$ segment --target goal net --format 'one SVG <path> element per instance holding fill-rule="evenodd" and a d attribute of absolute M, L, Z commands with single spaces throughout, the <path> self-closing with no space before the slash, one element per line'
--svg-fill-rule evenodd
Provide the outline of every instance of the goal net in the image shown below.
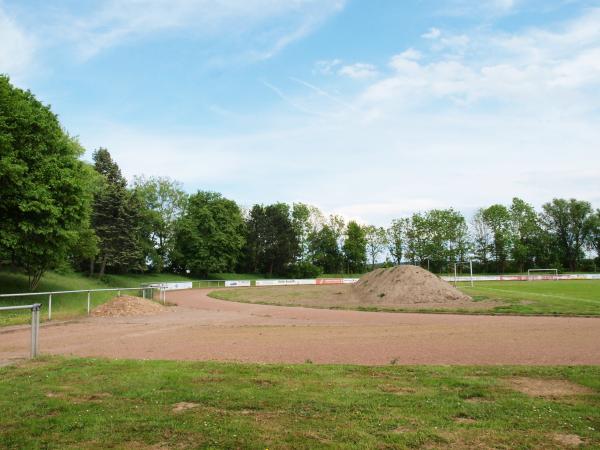
<path fill-rule="evenodd" d="M 527 273 L 527 278 L 529 281 L 542 280 L 558 280 L 558 269 L 529 269 Z"/>

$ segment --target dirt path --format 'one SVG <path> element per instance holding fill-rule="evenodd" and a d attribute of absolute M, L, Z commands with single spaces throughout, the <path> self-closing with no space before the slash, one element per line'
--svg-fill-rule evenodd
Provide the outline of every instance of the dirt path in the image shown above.
<path fill-rule="evenodd" d="M 560 365 L 600 364 L 600 319 L 584 318 L 522 317 L 381 313 L 284 307 L 237 303 L 212 299 L 207 296 L 207 290 L 169 292 L 168 300 L 179 305 L 167 312 L 141 317 L 86 318 L 76 322 L 44 324 L 40 330 L 41 353 L 145 359 L 217 360 L 231 361 L 296 363 L 310 360 L 316 363 L 388 364 L 393 361 L 399 364 L 505 364 Z M 29 327 L 0 328 L 0 361 L 26 356 L 29 343 Z"/>

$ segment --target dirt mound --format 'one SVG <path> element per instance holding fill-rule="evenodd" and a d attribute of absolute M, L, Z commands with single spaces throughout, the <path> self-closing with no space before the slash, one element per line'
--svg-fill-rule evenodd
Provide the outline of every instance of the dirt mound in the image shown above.
<path fill-rule="evenodd" d="M 398 304 L 406 305 L 439 303 L 447 304 L 453 302 L 472 302 L 471 298 L 443 280 L 426 270 L 416 266 L 408 265 L 403 265 L 388 269 L 377 269 L 363 276 L 354 286 L 354 293 L 363 299 L 373 303 Z"/>
<path fill-rule="evenodd" d="M 116 297 L 92 310 L 90 315 L 98 317 L 114 317 L 127 316 L 150 315 L 159 313 L 168 310 L 168 308 L 153 301 L 131 296 L 122 296 L 120 297 Z"/>

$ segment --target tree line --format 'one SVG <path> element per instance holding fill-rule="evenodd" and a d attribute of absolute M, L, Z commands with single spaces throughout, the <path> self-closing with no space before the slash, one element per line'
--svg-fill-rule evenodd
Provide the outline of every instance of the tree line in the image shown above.
<path fill-rule="evenodd" d="M 0 263 L 24 271 L 29 277 L 31 289 L 36 287 L 45 271 L 66 266 L 100 277 L 106 273 L 173 272 L 203 277 L 218 272 L 260 273 L 269 276 L 311 277 L 326 273 L 359 273 L 384 261 L 389 265 L 410 262 L 439 270 L 456 261 L 474 259 L 480 271 L 520 271 L 536 267 L 554 267 L 572 270 L 585 269 L 590 260 L 585 255 L 600 252 L 600 210 L 594 210 L 589 202 L 572 199 L 553 199 L 537 211 L 523 200 L 515 198 L 510 205 L 493 205 L 478 210 L 469 222 L 455 209 L 434 209 L 395 220 L 386 228 L 346 221 L 339 215 L 325 215 L 316 207 L 300 203 L 257 204 L 247 209 L 215 192 L 199 191 L 188 196 L 180 183 L 167 177 L 136 176 L 129 184 L 107 149 L 99 148 L 93 154 L 91 163 L 80 160 L 85 149 L 62 128 L 56 115 L 29 92 L 13 87 L 7 77 L 0 76 Z"/>

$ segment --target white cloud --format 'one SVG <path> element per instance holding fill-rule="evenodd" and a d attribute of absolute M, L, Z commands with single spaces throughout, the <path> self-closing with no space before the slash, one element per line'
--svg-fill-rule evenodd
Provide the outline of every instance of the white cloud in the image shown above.
<path fill-rule="evenodd" d="M 474 34 L 463 56 L 458 59 L 453 49 L 422 54 L 412 48 L 391 58 L 388 69 L 380 68 L 380 79 L 370 81 L 359 95 L 340 98 L 329 82 L 327 90 L 298 79 L 291 80 L 307 89 L 289 96 L 273 84 L 286 104 L 306 109 L 310 114 L 264 114 L 252 133 L 204 136 L 127 129 L 89 124 L 90 133 L 82 133 L 83 143 L 89 148 L 106 144 L 127 173 L 167 174 L 185 182 L 189 191 L 197 188 L 217 190 L 244 204 L 280 201 L 303 201 L 360 221 L 386 225 L 393 218 L 429 208 L 453 206 L 465 212 L 496 202 L 508 203 L 514 195 L 538 205 L 555 197 L 575 197 L 600 203 L 600 140 L 598 52 L 600 48 L 600 31 L 590 25 L 600 18 L 598 11 L 589 11 L 586 15 L 555 30 L 530 29 L 514 35 Z M 331 69 L 335 74 L 343 64 L 337 60 Z"/>
<path fill-rule="evenodd" d="M 437 28 L 433 27 L 429 29 L 430 30 L 426 33 L 422 34 L 422 37 L 426 39 L 437 39 L 441 34 L 441 30 Z"/>
<path fill-rule="evenodd" d="M 356 64 L 347 65 L 340 68 L 338 72 L 341 75 L 349 77 L 355 79 L 364 79 L 371 78 L 376 76 L 378 72 L 375 66 L 371 64 L 361 63 L 354 63 Z"/>
<path fill-rule="evenodd" d="M 480 0 L 476 1 L 468 0 L 448 0 L 443 3 L 438 12 L 445 15 L 458 16 L 470 16 L 474 15 L 481 16 L 501 16 L 512 13 L 518 6 L 521 1 L 519 0 Z"/>
<path fill-rule="evenodd" d="M 10 17 L 0 8 L 0 73 L 7 73 L 12 76 L 17 77 L 24 75 L 30 68 L 33 62 L 36 48 L 35 40 L 22 28 L 17 23 L 14 19 Z"/>
<path fill-rule="evenodd" d="M 334 59 L 332 60 L 325 60 L 317 61 L 314 68 L 313 73 L 328 75 L 335 73 L 335 69 L 342 64 L 342 60 L 338 59 Z"/>
<path fill-rule="evenodd" d="M 383 99 L 401 104 L 417 104 L 426 105 L 444 98 L 456 104 L 473 104 L 478 101 L 491 100 L 506 104 L 518 105 L 525 110 L 544 112 L 543 107 L 554 108 L 569 105 L 578 109 L 597 109 L 592 100 L 600 101 L 600 92 L 597 88 L 600 84 L 600 9 L 590 11 L 587 15 L 568 24 L 559 31 L 532 29 L 517 35 L 492 35 L 478 34 L 474 40 L 466 36 L 459 45 L 464 47 L 458 59 L 456 47 L 447 48 L 426 62 L 419 62 L 411 49 L 391 58 L 390 65 L 394 70 L 393 74 L 370 86 L 363 95 L 363 102 L 377 102 Z M 582 90 L 595 87 L 594 92 L 586 92 L 587 99 L 582 99 Z"/>
<path fill-rule="evenodd" d="M 54 14 L 55 24 L 51 31 L 53 39 L 62 39 L 77 47 L 81 56 L 87 59 L 108 48 L 121 45 L 132 40 L 148 38 L 158 33 L 174 33 L 183 31 L 195 37 L 213 38 L 217 36 L 223 38 L 240 39 L 243 43 L 257 47 L 249 52 L 249 57 L 256 59 L 266 59 L 277 53 L 291 43 L 307 35 L 326 18 L 343 8 L 346 0 L 297 0 L 293 1 L 281 0 L 155 0 L 138 0 L 134 2 L 123 2 L 119 0 L 109 0 L 82 15 L 72 16 L 68 11 L 58 15 Z"/>

